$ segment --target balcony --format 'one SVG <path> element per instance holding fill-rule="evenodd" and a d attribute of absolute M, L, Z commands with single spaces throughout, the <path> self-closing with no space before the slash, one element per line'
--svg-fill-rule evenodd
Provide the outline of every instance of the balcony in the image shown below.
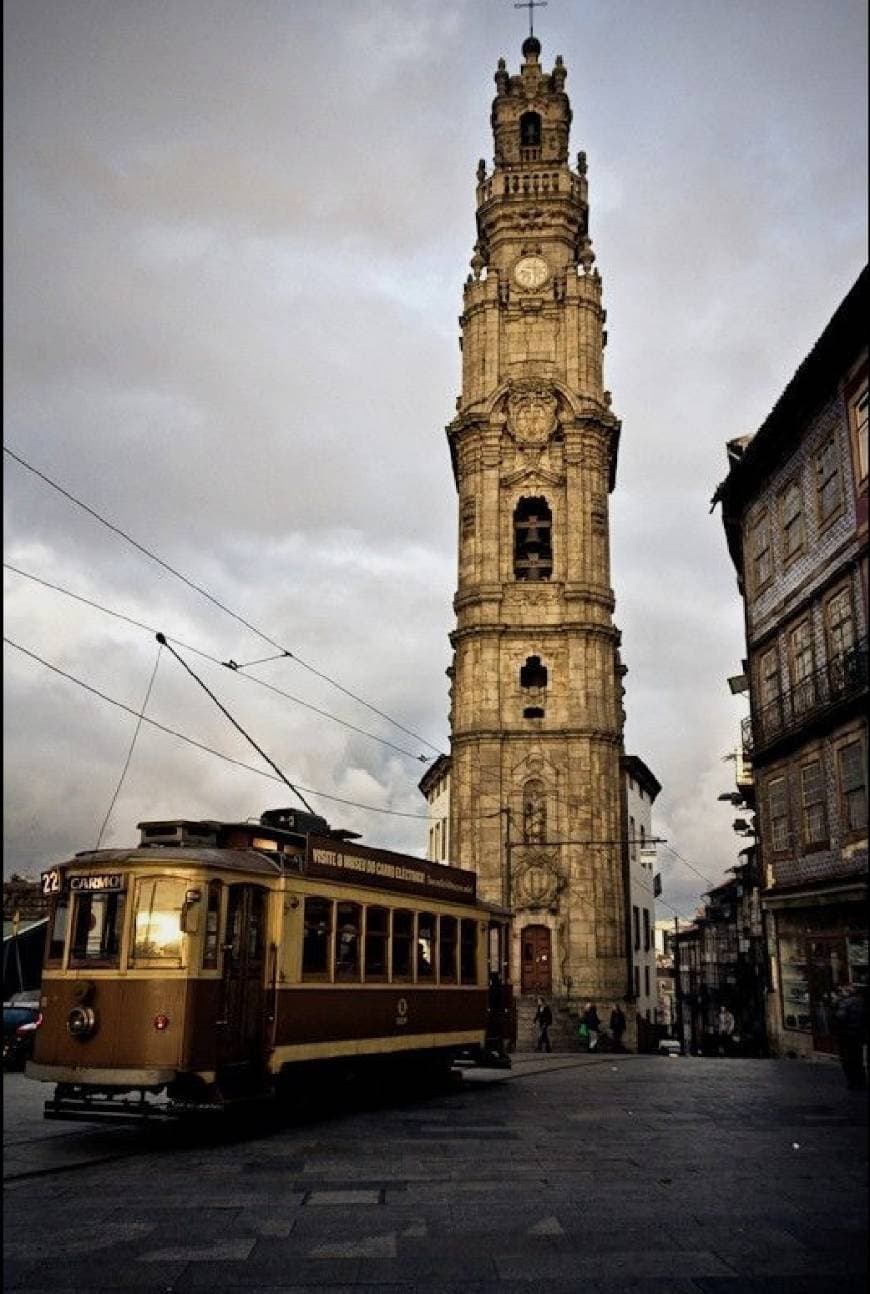
<path fill-rule="evenodd" d="M 795 686 L 742 721 L 743 751 L 748 756 L 757 755 L 823 716 L 836 707 L 866 691 L 868 680 L 868 645 L 866 637 L 848 651 L 835 658 L 804 678 Z"/>

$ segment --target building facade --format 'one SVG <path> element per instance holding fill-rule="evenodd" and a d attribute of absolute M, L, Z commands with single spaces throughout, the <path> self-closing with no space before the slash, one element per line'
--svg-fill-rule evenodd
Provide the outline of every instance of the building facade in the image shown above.
<path fill-rule="evenodd" d="M 453 862 L 478 873 L 480 894 L 515 910 L 514 978 L 522 993 L 612 1001 L 631 993 L 627 941 L 627 881 L 621 796 L 622 674 L 610 576 L 608 503 L 615 481 L 619 430 L 601 374 L 606 318 L 591 242 L 585 153 L 569 164 L 571 108 L 564 88 L 567 72 L 560 56 L 549 73 L 540 64 L 541 43 L 531 36 L 523 44 L 520 72 L 512 76 L 499 60 L 492 114 L 494 161 L 477 169 L 477 238 L 464 291 L 461 327 L 462 387 L 448 435 L 458 496 L 458 581 L 451 675 L 451 773 L 449 838 Z"/>
<path fill-rule="evenodd" d="M 744 744 L 754 770 L 758 843 L 769 944 L 768 1038 L 775 1054 L 818 1055 L 835 1051 L 830 1010 L 835 990 L 848 983 L 867 984 L 867 488 L 867 274 L 864 270 L 758 432 L 729 444 L 730 471 L 714 497 L 723 505 L 723 520 L 744 603 L 751 716 L 744 723 Z"/>
<path fill-rule="evenodd" d="M 418 784 L 420 790 L 427 802 L 428 816 L 427 858 L 433 862 L 450 863 L 449 814 L 450 788 L 450 757 L 442 754 L 435 759 Z"/>
<path fill-rule="evenodd" d="M 643 760 L 628 754 L 622 761 L 626 800 L 627 842 L 629 858 L 629 893 L 631 913 L 631 957 L 634 994 L 638 1017 L 648 1023 L 656 1023 L 658 1001 L 655 935 L 655 903 L 654 880 L 656 869 L 656 849 L 653 843 L 652 806 L 662 787 Z"/>

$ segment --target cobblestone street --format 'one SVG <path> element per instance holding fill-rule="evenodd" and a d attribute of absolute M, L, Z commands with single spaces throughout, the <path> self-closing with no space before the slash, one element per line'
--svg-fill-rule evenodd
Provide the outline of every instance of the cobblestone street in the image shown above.
<path fill-rule="evenodd" d="M 866 1105 L 862 1095 L 847 1091 L 838 1067 L 794 1062 L 573 1056 L 518 1055 L 510 1075 L 470 1074 L 456 1092 L 236 1136 L 182 1144 L 171 1133 L 40 1122 L 38 1109 L 48 1090 L 15 1074 L 5 1081 L 5 1288 L 52 1291 L 237 1289 L 249 1291 L 372 1288 L 392 1291 L 584 1291 L 601 1294 L 625 1290 L 693 1294 L 863 1290 L 866 1261 Z"/>

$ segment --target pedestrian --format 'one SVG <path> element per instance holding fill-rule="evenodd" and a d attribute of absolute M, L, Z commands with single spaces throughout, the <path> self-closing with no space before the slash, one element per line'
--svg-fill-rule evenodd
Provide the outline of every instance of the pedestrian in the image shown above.
<path fill-rule="evenodd" d="M 865 1086 L 864 1046 L 867 1042 L 867 1027 L 866 990 L 864 986 L 849 985 L 843 990 L 834 1008 L 833 1023 L 842 1068 L 850 1090 L 862 1090 Z"/>
<path fill-rule="evenodd" d="M 731 1049 L 731 1037 L 735 1028 L 735 1018 L 729 1009 L 724 1005 L 720 1007 L 718 1018 L 718 1054 L 724 1056 L 729 1054 Z"/>
<path fill-rule="evenodd" d="M 619 1004 L 615 1002 L 610 1017 L 610 1028 L 613 1039 L 614 1050 L 618 1051 L 622 1050 L 622 1037 L 626 1028 L 626 1018 Z"/>
<path fill-rule="evenodd" d="M 582 1023 L 586 1027 L 588 1039 L 588 1049 L 590 1052 L 595 1050 L 599 1040 L 600 1022 L 595 1003 L 588 1002 L 582 1018 Z"/>
<path fill-rule="evenodd" d="M 535 1050 L 540 1051 L 544 1050 L 549 1053 L 553 1050 L 549 1038 L 549 1029 L 553 1021 L 552 1011 L 542 998 L 538 996 L 534 1022 L 538 1029 L 538 1038 Z"/>

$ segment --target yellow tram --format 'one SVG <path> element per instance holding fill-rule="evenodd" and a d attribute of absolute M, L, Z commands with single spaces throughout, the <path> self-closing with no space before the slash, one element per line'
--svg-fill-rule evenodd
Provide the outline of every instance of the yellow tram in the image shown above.
<path fill-rule="evenodd" d="M 51 905 L 42 988 L 43 1019 L 28 1077 L 57 1085 L 45 1108 L 47 1118 L 86 1118 L 225 1107 L 228 1102 L 276 1091 L 312 1069 L 403 1059 L 444 1067 L 464 1053 L 477 1063 L 507 1065 L 514 1021 L 507 965 L 509 913 L 477 900 L 475 874 L 355 843 L 315 815 L 274 809 L 255 822 L 178 821 L 141 823 L 138 848 L 84 852 L 42 876 Z"/>

